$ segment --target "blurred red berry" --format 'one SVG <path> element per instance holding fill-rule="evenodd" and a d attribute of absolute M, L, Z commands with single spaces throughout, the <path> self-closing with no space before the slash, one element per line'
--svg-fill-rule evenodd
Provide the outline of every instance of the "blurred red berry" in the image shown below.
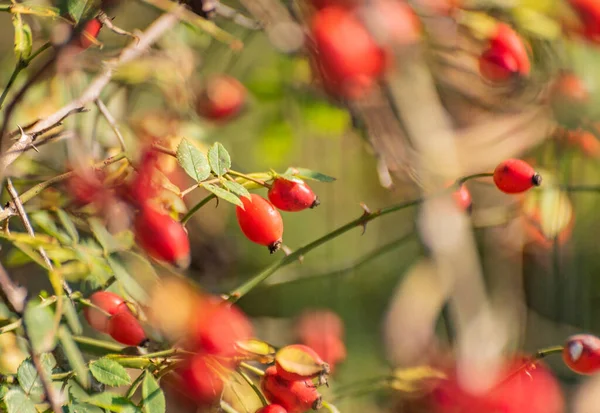
<path fill-rule="evenodd" d="M 593 374 L 600 371 L 600 338 L 587 334 L 570 336 L 564 346 L 562 355 L 565 363 L 570 369 L 579 374 Z"/>
<path fill-rule="evenodd" d="M 540 175 L 536 173 L 532 166 L 526 162 L 518 159 L 508 159 L 499 164 L 494 171 L 493 177 L 495 185 L 503 192 L 510 194 L 520 193 L 525 191 L 534 186 L 540 186 L 542 179 Z"/>
<path fill-rule="evenodd" d="M 331 93 L 348 98 L 359 98 L 373 85 L 377 77 L 382 74 L 385 64 L 385 53 L 374 40 L 369 32 L 363 25 L 353 11 L 345 8 L 333 6 L 318 11 L 312 20 L 311 27 L 314 40 L 314 59 L 325 86 Z"/>
<path fill-rule="evenodd" d="M 562 73 L 557 79 L 553 87 L 553 99 L 561 102 L 565 102 L 573 104 L 587 102 L 590 97 L 589 91 L 582 79 L 573 73 L 567 73 Z"/>
<path fill-rule="evenodd" d="M 135 219 L 134 226 L 134 230 L 136 238 L 139 244 L 148 254 L 156 259 L 168 262 L 182 268 L 188 268 L 190 261 L 190 246 L 187 234 L 181 223 L 173 219 L 167 214 L 157 211 L 154 207 L 147 205 L 140 210 Z"/>
<path fill-rule="evenodd" d="M 409 3 L 405 1 L 391 0 L 371 0 L 361 8 L 362 20 L 368 22 L 368 26 L 382 43 L 392 46 L 400 46 L 412 44 L 419 40 L 421 33 L 421 25 L 420 21 Z"/>
<path fill-rule="evenodd" d="M 311 409 L 318 410 L 321 406 L 321 397 L 311 381 L 289 381 L 280 376 L 275 365 L 267 368 L 264 375 L 261 379 L 261 387 L 265 396 L 269 402 L 280 405 L 289 413 L 302 413 Z"/>
<path fill-rule="evenodd" d="M 514 75 L 518 75 L 525 76 L 529 74 L 531 68 L 528 54 L 522 39 L 511 27 L 501 22 L 490 40 L 488 47 L 482 54 L 479 60 L 480 70 L 481 74 L 487 79 L 491 81 L 504 81 Z"/>
<path fill-rule="evenodd" d="M 199 96 L 196 103 L 196 110 L 198 115 L 214 121 L 229 119 L 238 114 L 244 106 L 246 98 L 246 88 L 236 79 L 226 75 L 221 75 L 208 80 L 206 86 Z"/>
<path fill-rule="evenodd" d="M 256 413 L 287 413 L 287 411 L 282 406 L 275 404 L 272 404 L 265 406 L 256 411 Z"/>
<path fill-rule="evenodd" d="M 158 171 L 158 164 L 159 154 L 155 151 L 149 148 L 144 151 L 138 166 L 135 177 L 129 186 L 123 188 L 126 192 L 122 195 L 134 205 L 140 207 L 146 204 L 151 199 L 156 197 L 160 193 L 160 189 L 154 180 L 155 173 Z"/>
<path fill-rule="evenodd" d="M 89 298 L 90 302 L 110 315 L 105 314 L 101 311 L 95 308 L 87 306 L 83 308 L 83 313 L 86 320 L 91 327 L 100 332 L 104 333 L 108 333 L 108 327 L 109 315 L 111 316 L 117 313 L 124 306 L 126 309 L 126 305 L 124 299 L 116 294 L 106 291 L 99 291 L 92 294 Z"/>
<path fill-rule="evenodd" d="M 91 39 L 96 39 L 103 24 L 97 19 L 92 19 L 85 24 L 84 28 L 80 34 L 79 33 L 78 44 L 82 49 L 86 49 L 94 43 Z"/>
<path fill-rule="evenodd" d="M 568 0 L 570 5 L 578 15 L 583 25 L 583 34 L 589 39 L 593 41 L 598 41 L 600 37 L 600 3 L 596 0 Z"/>
<path fill-rule="evenodd" d="M 118 312 L 111 316 L 108 322 L 107 329 L 108 332 L 113 339 L 118 342 L 130 346 L 142 346 L 147 340 L 146 334 L 139 321 L 131 312 L 128 308 L 121 307 Z"/>
<path fill-rule="evenodd" d="M 100 177 L 103 173 L 89 170 L 91 171 L 76 171 L 72 177 L 67 182 L 67 190 L 74 199 L 77 204 L 82 205 L 86 205 L 92 203 L 102 203 L 110 197 L 110 194 L 108 190 L 103 184 Z"/>
<path fill-rule="evenodd" d="M 196 349 L 215 356 L 230 357 L 237 355 L 236 343 L 250 339 L 253 335 L 253 329 L 252 325 L 244 313 L 235 306 L 225 302 L 219 298 L 204 298 L 198 308 L 197 321 L 193 333 L 193 339 Z"/>
<path fill-rule="evenodd" d="M 281 215 L 269 201 L 255 194 L 251 194 L 251 198 L 241 197 L 244 208 L 237 206 L 236 211 L 237 221 L 244 235 L 251 241 L 260 245 L 267 246 L 272 253 L 280 247 L 283 233 L 283 221 Z"/>
<path fill-rule="evenodd" d="M 455 372 L 451 372 L 446 380 L 442 380 L 432 394 L 434 409 L 436 413 L 544 413 L 560 413 L 564 412 L 565 405 L 560 386 L 550 371 L 543 365 L 538 362 L 534 364 L 521 358 L 515 358 L 507 363 L 498 384 L 483 394 L 472 394 L 463 389 L 458 380 Z"/>
<path fill-rule="evenodd" d="M 454 191 L 452 195 L 455 202 L 460 209 L 466 211 L 470 211 L 472 207 L 472 200 L 471 195 L 467 187 L 463 183 L 458 190 Z"/>
<path fill-rule="evenodd" d="M 185 366 L 177 371 L 182 378 L 182 385 L 185 394 L 198 403 L 205 405 L 213 404 L 220 396 L 224 387 L 224 382 L 222 378 L 223 372 L 223 368 L 215 358 L 203 354 L 199 354 L 192 357 Z"/>
<path fill-rule="evenodd" d="M 319 205 L 319 200 L 310 187 L 304 182 L 300 180 L 289 180 L 281 178 L 276 178 L 268 192 L 269 199 L 274 206 L 279 209 L 284 211 L 293 212 L 300 211 L 309 208 L 313 208 Z"/>
<path fill-rule="evenodd" d="M 307 340 L 303 341 L 303 343 L 311 347 L 329 366 L 330 375 L 334 373 L 337 364 L 338 364 L 346 359 L 347 353 L 346 347 L 343 340 L 339 337 L 326 333 L 324 333 L 318 336 L 314 336 Z"/>
<path fill-rule="evenodd" d="M 344 324 L 340 317 L 333 311 L 326 309 L 315 309 L 306 311 L 300 315 L 296 323 L 296 333 L 301 341 L 309 340 L 313 337 L 326 334 L 338 337 L 342 337 L 344 333 Z"/>

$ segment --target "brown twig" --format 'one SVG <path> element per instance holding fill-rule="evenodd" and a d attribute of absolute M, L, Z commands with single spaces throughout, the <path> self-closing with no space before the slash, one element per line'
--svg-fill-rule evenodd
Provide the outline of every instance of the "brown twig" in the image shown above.
<path fill-rule="evenodd" d="M 113 32 L 119 35 L 128 36 L 133 38 L 139 42 L 139 36 L 136 35 L 125 30 L 120 28 L 113 24 L 112 19 L 108 17 L 105 13 L 101 11 L 98 15 L 97 18 L 104 26 Z"/>
<path fill-rule="evenodd" d="M 142 54 L 167 31 L 177 24 L 184 8 L 180 6 L 173 9 L 171 13 L 165 14 L 155 20 L 139 38 L 139 42 L 131 44 L 120 52 L 119 56 L 104 63 L 104 67 L 79 98 L 75 99 L 52 114 L 36 123 L 27 134 L 23 134 L 0 159 L 0 177 L 4 176 L 7 168 L 15 161 L 25 148 L 29 147 L 33 140 L 32 136 L 58 123 L 73 111 L 83 107 L 97 99 L 105 86 L 109 84 L 116 69 L 121 65 L 129 62 Z"/>
<path fill-rule="evenodd" d="M 95 102 L 100 112 L 104 117 L 111 127 L 116 136 L 119 141 L 122 150 L 126 152 L 126 145 L 123 136 L 120 131 L 116 123 L 116 121 L 104 103 L 100 99 L 96 99 Z"/>

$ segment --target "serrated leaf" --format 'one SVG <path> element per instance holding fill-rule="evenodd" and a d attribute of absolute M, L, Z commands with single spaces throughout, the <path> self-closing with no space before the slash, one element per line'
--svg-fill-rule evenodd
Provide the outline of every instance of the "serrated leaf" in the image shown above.
<path fill-rule="evenodd" d="M 20 364 L 17 370 L 17 376 L 19 384 L 26 395 L 30 397 L 33 402 L 40 403 L 44 400 L 44 389 L 35 367 L 29 358 Z"/>
<path fill-rule="evenodd" d="M 211 168 L 213 172 L 219 176 L 224 175 L 231 167 L 231 160 L 230 156 L 228 152 L 220 142 L 216 142 L 208 149 L 208 161 Z"/>
<path fill-rule="evenodd" d="M 201 186 L 207 190 L 211 192 L 219 198 L 238 206 L 243 208 L 243 204 L 241 200 L 234 194 L 225 190 L 224 189 L 212 184 L 202 184 Z"/>
<path fill-rule="evenodd" d="M 224 182 L 223 180 L 223 185 L 231 192 L 239 196 L 242 196 L 247 198 L 250 199 L 250 194 L 248 190 L 241 184 L 237 182 L 233 181 L 229 181 L 225 180 Z"/>
<path fill-rule="evenodd" d="M 62 350 L 68 361 L 71 368 L 75 371 L 79 383 L 86 388 L 89 388 L 90 384 L 90 379 L 88 373 L 88 369 L 81 353 L 71 334 L 65 326 L 61 326 L 59 329 L 58 335 L 61 345 Z"/>
<path fill-rule="evenodd" d="M 177 159 L 179 164 L 185 171 L 188 175 L 197 181 L 200 182 L 206 179 L 210 176 L 211 167 L 205 154 L 204 154 L 198 149 L 185 139 L 182 140 L 177 149 Z"/>
<path fill-rule="evenodd" d="M 32 39 L 32 34 L 30 26 L 27 23 L 23 22 L 22 17 L 18 14 L 13 16 L 13 24 L 15 33 L 14 36 L 14 47 L 15 55 L 18 61 L 22 61 L 27 59 L 31 54 L 33 40 Z"/>
<path fill-rule="evenodd" d="M 101 358 L 90 363 L 89 366 L 90 371 L 95 378 L 101 383 L 114 387 L 131 384 L 131 379 L 126 370 L 120 364 L 113 360 L 106 358 Z"/>
<path fill-rule="evenodd" d="M 140 413 L 140 409 L 139 409 L 130 401 L 124 397 L 110 392 L 103 392 L 105 393 L 96 394 L 83 401 L 87 403 L 118 413 Z"/>
<path fill-rule="evenodd" d="M 147 371 L 146 370 L 142 385 L 142 401 L 144 413 L 166 413 L 166 403 L 164 394 L 158 383 L 152 374 Z"/>
<path fill-rule="evenodd" d="M 79 236 L 78 232 L 74 223 L 69 216 L 65 211 L 61 209 L 56 209 L 56 213 L 62 225 L 65 229 L 73 242 L 78 244 L 79 240 Z"/>
<path fill-rule="evenodd" d="M 67 408 L 67 413 L 104 413 L 104 410 L 99 407 L 88 404 L 74 403 L 69 403 L 69 405 L 65 407 Z"/>
<path fill-rule="evenodd" d="M 24 321 L 30 340 L 34 352 L 38 354 L 46 352 L 52 351 L 56 345 L 56 332 L 54 331 L 55 325 L 53 314 L 49 307 L 45 306 L 41 307 L 37 301 L 33 300 L 27 303 L 24 314 Z"/>
<path fill-rule="evenodd" d="M 33 402 L 19 389 L 15 388 L 10 390 L 9 390 L 4 398 L 4 400 L 7 409 L 7 413 L 38 413 Z"/>
<path fill-rule="evenodd" d="M 293 180 L 293 178 L 298 178 L 317 181 L 326 183 L 335 182 L 336 178 L 305 168 L 288 168 L 285 173 L 281 175 L 284 179 L 288 179 Z"/>
<path fill-rule="evenodd" d="M 82 20 L 86 20 L 92 17 L 99 10 L 100 6 L 100 0 L 61 0 L 59 4 L 59 8 L 61 15 L 68 16 L 76 23 L 80 22 Z"/>

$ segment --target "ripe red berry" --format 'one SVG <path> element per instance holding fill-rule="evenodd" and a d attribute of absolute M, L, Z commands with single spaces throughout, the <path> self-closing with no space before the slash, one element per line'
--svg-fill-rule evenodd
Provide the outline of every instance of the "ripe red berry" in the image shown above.
<path fill-rule="evenodd" d="M 197 348 L 196 349 L 212 355 L 227 357 L 235 356 L 237 353 L 236 343 L 250 339 L 253 335 L 253 330 L 252 325 L 244 313 L 236 307 L 224 302 L 220 299 L 209 298 L 203 300 L 198 309 L 197 322 L 194 328 L 194 342 Z"/>
<path fill-rule="evenodd" d="M 101 174 L 90 171 L 76 171 L 74 175 L 67 181 L 67 190 L 74 200 L 78 205 L 85 205 L 96 202 L 101 203 L 110 198 L 110 195 L 100 179 Z"/>
<path fill-rule="evenodd" d="M 314 385 L 309 381 L 290 381 L 286 380 L 279 375 L 276 367 L 272 366 L 267 368 L 264 375 L 261 379 L 261 387 L 265 396 L 269 402 L 280 405 L 289 413 L 302 413 L 311 409 L 318 410 L 321 406 L 321 397 Z"/>
<path fill-rule="evenodd" d="M 121 309 L 108 320 L 107 331 L 114 340 L 122 344 L 133 346 L 142 346 L 147 340 L 146 334 L 139 321 L 129 310 L 130 309 L 121 307 Z"/>
<path fill-rule="evenodd" d="M 314 337 L 326 334 L 338 337 L 342 337 L 344 333 L 344 324 L 340 317 L 333 311 L 326 309 L 316 309 L 303 312 L 298 319 L 295 330 L 298 337 L 301 341 L 311 340 Z"/>
<path fill-rule="evenodd" d="M 305 381 L 317 377 L 321 377 L 326 383 L 326 377 L 330 371 L 329 365 L 322 359 L 316 351 L 307 345 L 299 344 L 295 344 L 286 346 L 279 350 L 275 357 L 277 372 L 283 379 L 291 381 L 296 381 L 300 380 Z"/>
<path fill-rule="evenodd" d="M 300 211 L 309 208 L 313 208 L 319 205 L 319 200 L 312 190 L 304 181 L 298 180 L 289 180 L 281 178 L 276 178 L 268 192 L 268 197 L 272 204 L 280 210 L 292 212 Z"/>
<path fill-rule="evenodd" d="M 600 338 L 587 334 L 582 334 L 569 337 L 563 349 L 562 356 L 565 363 L 570 369 L 579 374 L 593 374 L 600 371 Z"/>
<path fill-rule="evenodd" d="M 138 243 L 148 254 L 156 259 L 168 262 L 182 268 L 186 268 L 190 262 L 190 246 L 187 234 L 183 226 L 168 215 L 158 211 L 150 205 L 145 205 L 136 216 L 134 226 L 134 230 Z"/>
<path fill-rule="evenodd" d="M 288 413 L 281 405 L 275 404 L 271 404 L 266 406 L 265 406 L 256 411 L 256 413 Z"/>
<path fill-rule="evenodd" d="M 541 176 L 526 162 L 518 159 L 508 159 L 499 164 L 494 171 L 493 177 L 495 185 L 503 192 L 510 194 L 520 193 L 525 191 L 534 186 L 538 186 L 541 184 L 542 180 Z"/>
<path fill-rule="evenodd" d="M 199 96 L 196 103 L 196 110 L 199 116 L 216 121 L 229 119 L 238 114 L 244 106 L 246 98 L 246 88 L 236 79 L 226 75 L 221 75 L 208 80 L 206 86 Z"/>
<path fill-rule="evenodd" d="M 569 0 L 570 4 L 577 13 L 583 24 L 583 34 L 589 39 L 593 41 L 598 41 L 600 38 L 600 3 L 596 0 Z"/>
<path fill-rule="evenodd" d="M 89 301 L 96 306 L 107 313 L 111 316 L 117 313 L 122 306 L 126 306 L 124 299 L 116 294 L 106 291 L 99 291 L 94 293 L 89 297 Z M 86 306 L 83 310 L 84 317 L 90 326 L 99 332 L 106 333 L 108 332 L 108 326 L 109 316 L 95 308 Z"/>
<path fill-rule="evenodd" d="M 302 342 L 307 345 L 315 351 L 329 367 L 329 374 L 333 374 L 337 364 L 345 360 L 347 353 L 346 347 L 342 338 L 329 333 L 323 333 L 319 335 L 314 335 Z"/>
<path fill-rule="evenodd" d="M 325 86 L 331 93 L 348 98 L 357 98 L 363 95 L 383 72 L 385 64 L 385 54 L 352 10 L 341 7 L 332 6 L 321 9 L 315 14 L 311 25 L 315 49 L 314 59 Z"/>
<path fill-rule="evenodd" d="M 243 197 L 241 198 L 244 208 L 236 207 L 236 213 L 239 226 L 246 237 L 253 242 L 268 247 L 272 254 L 280 247 L 283 233 L 283 221 L 280 214 L 272 203 L 256 194 L 252 194 L 250 199 Z"/>
<path fill-rule="evenodd" d="M 178 372 L 182 378 L 183 391 L 192 399 L 200 404 L 207 405 L 211 404 L 220 397 L 224 387 L 224 383 L 222 377 L 222 372 L 223 368 L 216 359 L 204 354 L 198 354 L 191 358 L 186 366 L 178 370 Z"/>
<path fill-rule="evenodd" d="M 515 31 L 509 26 L 501 22 L 490 40 L 488 47 L 483 53 L 479 59 L 480 71 L 485 78 L 491 81 L 504 81 L 514 75 L 527 76 L 530 71 L 530 61 L 523 41 Z"/>
<path fill-rule="evenodd" d="M 465 211 L 470 212 L 472 208 L 472 200 L 471 195 L 467 187 L 463 183 L 458 190 L 454 191 L 452 195 L 457 206 L 461 209 Z"/>
<path fill-rule="evenodd" d="M 160 189 L 153 179 L 158 169 L 158 153 L 151 149 L 146 149 L 143 153 L 138 167 L 136 176 L 128 187 L 124 188 L 126 192 L 124 195 L 131 203 L 139 207 L 143 206 L 147 201 L 159 195 Z"/>
<path fill-rule="evenodd" d="M 91 39 L 96 39 L 103 24 L 97 19 L 92 19 L 86 23 L 85 27 L 79 35 L 78 41 L 79 45 L 82 49 L 86 49 L 94 43 Z"/>

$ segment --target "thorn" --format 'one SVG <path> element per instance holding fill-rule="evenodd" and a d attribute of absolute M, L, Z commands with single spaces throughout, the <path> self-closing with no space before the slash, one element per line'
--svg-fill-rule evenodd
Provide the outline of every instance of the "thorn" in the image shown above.
<path fill-rule="evenodd" d="M 361 202 L 360 205 L 363 210 L 362 218 L 363 217 L 367 217 L 371 215 L 371 212 L 367 205 L 365 203 Z M 366 222 L 362 222 L 361 225 L 363 229 L 361 235 L 364 235 L 366 231 L 367 226 L 367 222 L 365 221 Z"/>
<path fill-rule="evenodd" d="M 40 153 L 39 149 L 32 143 L 30 144 L 32 148 L 33 149 L 38 153 Z"/>

